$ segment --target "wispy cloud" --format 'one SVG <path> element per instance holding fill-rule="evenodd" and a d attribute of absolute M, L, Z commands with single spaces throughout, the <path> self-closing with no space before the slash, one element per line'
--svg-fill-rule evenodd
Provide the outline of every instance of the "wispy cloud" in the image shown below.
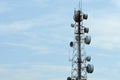
<path fill-rule="evenodd" d="M 95 75 L 98 79 L 101 78 L 109 80 L 112 80 L 113 76 L 116 77 L 117 80 L 119 77 L 120 70 L 119 70 L 115 67 L 109 67 L 111 66 L 107 67 L 101 67 L 103 66 L 99 67 L 97 65 L 97 68 L 95 70 Z M 111 72 L 112 72 L 112 74 L 108 74 Z M 102 74 L 102 75 L 101 76 L 101 74 Z"/>
<path fill-rule="evenodd" d="M 65 73 L 69 71 L 70 69 L 69 67 L 65 66 L 48 65 L 32 64 L 23 64 L 23 65 L 9 64 L 5 65 L 7 64 L 1 64 L 0 67 L 1 65 L 0 69 L 1 79 L 4 80 L 9 80 L 7 79 L 12 80 L 17 80 L 15 79 L 19 80 L 23 79 L 21 80 L 35 80 L 33 79 L 37 80 L 40 79 L 53 80 L 57 78 L 61 78 L 62 74 L 66 75 Z M 56 74 L 57 72 L 58 76 Z"/>
<path fill-rule="evenodd" d="M 49 28 L 45 30 L 47 30 L 52 28 L 55 28 L 55 26 L 58 28 L 62 28 L 57 26 L 65 25 L 64 22 L 64 21 L 68 22 L 66 20 L 62 18 L 64 16 L 68 21 L 68 16 L 65 16 L 66 14 L 65 15 L 60 11 L 57 10 L 57 11 L 48 15 L 41 15 L 37 17 L 39 18 L 32 18 L 28 20 L 23 20 L 25 19 L 21 20 L 15 21 L 10 22 L 12 23 L 0 24 L 0 31 L 3 32 L 17 32 L 26 30 L 30 29 L 34 27 L 35 29 L 36 25 L 38 27 L 39 25 L 39 28 L 43 30 L 45 28 Z M 53 26 L 54 24 L 54 27 Z"/>
<path fill-rule="evenodd" d="M 106 58 L 110 57 L 108 58 L 113 57 L 109 54 L 102 53 L 98 53 L 94 55 L 96 55 L 96 57 Z"/>
<path fill-rule="evenodd" d="M 120 16 L 119 14 L 113 13 L 112 13 L 108 15 L 107 15 L 106 11 L 105 14 L 103 11 L 104 15 L 101 15 L 97 17 L 95 16 L 91 18 L 94 19 L 89 22 L 89 25 L 91 25 L 91 30 L 92 30 L 91 32 L 93 36 L 93 42 L 92 40 L 93 45 L 99 48 L 108 49 L 108 50 L 119 49 L 120 47 L 118 44 L 120 43 L 119 41 L 120 39 L 120 35 L 119 37 L 120 32 L 119 31 L 120 27 L 119 20 L 118 16 Z"/>
<path fill-rule="evenodd" d="M 33 25 L 33 23 L 28 23 L 24 21 L 20 22 L 16 22 L 9 24 L 1 24 L 0 27 L 1 30 L 0 31 L 3 32 L 16 32 L 28 29 L 32 27 Z"/>
<path fill-rule="evenodd" d="M 19 43 L 11 42 L 4 42 L 0 43 L 0 44 L 6 46 L 16 47 L 17 49 L 17 47 L 21 48 L 25 48 L 30 50 L 34 52 L 34 54 L 48 54 L 52 53 L 51 50 L 52 50 L 49 46 L 39 45 L 29 44 L 25 43 L 21 43 L 17 42 Z"/>
<path fill-rule="evenodd" d="M 64 53 L 67 53 L 67 49 L 69 41 L 72 40 L 73 36 L 73 29 L 69 29 L 71 28 L 69 26 L 72 21 L 73 11 L 74 7 L 71 8 L 71 4 L 69 0 L 65 1 L 57 1 L 57 0 L 53 2 L 50 0 L 27 0 L 26 2 L 22 1 L 19 5 L 19 1 L 17 4 L 22 7 L 19 7 L 19 9 L 23 8 L 27 8 L 24 10 L 27 10 L 29 5 L 30 6 L 32 1 L 33 3 L 32 7 L 36 4 L 35 8 L 39 8 L 39 14 L 36 19 L 33 14 L 33 17 L 17 20 L 16 19 L 7 23 L 4 23 L 6 22 L 0 24 L 0 35 L 1 39 L 0 43 L 1 47 L 6 46 L 8 47 L 5 50 L 7 51 L 7 49 L 12 47 L 16 49 L 17 48 L 27 49 L 35 54 L 35 53 L 39 53 L 40 55 L 36 55 L 42 58 L 41 55 L 43 56 L 44 53 L 45 61 L 48 56 L 52 57 L 54 61 L 53 62 L 47 61 L 49 63 L 47 64 L 37 64 L 33 63 L 34 64 L 28 64 L 26 63 L 31 63 L 31 62 L 26 59 L 25 60 L 26 64 L 3 64 L 0 65 L 0 79 L 3 80 L 33 80 L 43 80 L 41 79 L 50 80 L 61 80 L 66 79 L 66 78 L 70 72 L 70 67 L 72 66 L 66 66 L 48 65 L 51 63 L 55 64 L 58 64 L 57 61 L 54 63 L 55 59 L 54 60 L 55 55 L 53 54 L 57 54 L 64 55 Z M 88 10 L 88 14 L 90 14 L 90 18 L 88 20 L 85 24 L 86 26 L 90 27 L 90 33 L 92 37 L 92 44 L 90 47 L 98 48 L 104 51 L 101 51 L 105 53 L 99 53 L 97 54 L 93 51 L 90 52 L 95 54 L 96 59 L 95 64 L 95 71 L 90 80 L 96 79 L 97 80 L 112 80 L 114 79 L 110 77 L 113 76 L 117 79 L 118 79 L 120 71 L 118 70 L 119 68 L 119 62 L 118 60 L 116 65 L 115 60 L 115 59 L 119 60 L 119 58 L 115 55 L 113 59 L 113 55 L 112 51 L 110 56 L 109 53 L 104 52 L 105 51 L 120 49 L 119 42 L 120 39 L 119 34 L 120 34 L 119 27 L 119 21 L 120 21 L 119 17 L 119 13 L 114 12 L 110 11 L 111 9 L 105 8 L 105 7 L 99 10 L 96 5 L 100 5 L 101 6 L 103 4 L 97 4 L 95 5 L 91 5 L 95 8 L 92 12 L 92 9 Z M 2 3 L 0 9 L 1 9 L 0 13 L 2 13 L 8 11 L 10 11 L 14 8 L 9 4 L 2 5 Z M 102 2 L 106 3 L 104 0 L 84 0 L 85 3 L 91 3 L 95 4 L 95 2 L 94 1 Z M 107 58 L 112 60 L 109 61 L 107 60 L 106 59 L 102 66 L 102 61 Z M 112 3 L 115 5 L 119 5 L 120 4 Z M 78 1 L 73 0 L 77 3 L 78 5 Z M 33 58 L 32 59 L 36 59 L 36 56 Z M 58 4 L 60 5 L 58 6 L 54 6 Z M 115 64 L 111 66 L 111 63 Z M 25 3 L 28 2 L 28 5 Z M 41 62 L 45 63 L 46 61 Z M 119 3 L 117 1 L 113 1 Z M 24 15 L 20 15 L 20 17 L 22 16 Z M 8 34 L 7 36 L 4 34 Z M 19 51 L 20 53 L 23 51 Z M 113 72 L 112 74 L 109 72 Z M 5 52 L 4 50 L 3 55 Z M 14 52 L 17 53 L 18 51 Z M 25 56 L 29 56 L 29 53 L 28 55 Z M 42 11 L 41 9 L 42 6 Z M 17 7 L 16 10 L 18 9 Z M 70 12 L 71 9 L 71 14 Z M 102 58 L 103 60 L 100 59 Z M 118 67 L 113 67 L 116 66 Z"/>

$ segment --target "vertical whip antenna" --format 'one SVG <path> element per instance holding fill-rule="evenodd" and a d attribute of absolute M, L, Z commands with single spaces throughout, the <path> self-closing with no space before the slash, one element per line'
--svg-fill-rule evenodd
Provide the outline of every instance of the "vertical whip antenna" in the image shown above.
<path fill-rule="evenodd" d="M 79 10 L 83 11 L 82 10 L 82 0 L 79 0 Z"/>
<path fill-rule="evenodd" d="M 81 7 L 80 0 L 79 1 L 79 10 Z"/>

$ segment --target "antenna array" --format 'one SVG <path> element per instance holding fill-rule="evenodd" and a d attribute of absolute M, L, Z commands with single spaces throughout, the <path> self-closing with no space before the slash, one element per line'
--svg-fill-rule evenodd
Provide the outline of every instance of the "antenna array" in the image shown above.
<path fill-rule="evenodd" d="M 74 33 L 75 37 L 74 35 L 74 40 L 70 42 L 70 47 L 74 48 L 73 49 L 72 57 L 71 61 L 72 63 L 71 76 L 72 77 L 68 77 L 67 80 L 87 80 L 87 73 L 93 73 L 94 69 L 94 66 L 91 64 L 88 63 L 91 61 L 91 56 L 88 56 L 86 55 L 84 47 L 85 47 L 85 44 L 89 45 L 91 41 L 91 37 L 87 35 L 89 31 L 89 28 L 84 26 L 83 25 L 83 21 L 88 19 L 88 15 L 83 13 L 82 10 L 82 1 L 83 0 L 79 1 L 79 8 L 78 10 L 74 10 L 74 14 L 73 18 L 75 22 L 74 24 L 71 24 L 71 27 L 74 28 Z"/>

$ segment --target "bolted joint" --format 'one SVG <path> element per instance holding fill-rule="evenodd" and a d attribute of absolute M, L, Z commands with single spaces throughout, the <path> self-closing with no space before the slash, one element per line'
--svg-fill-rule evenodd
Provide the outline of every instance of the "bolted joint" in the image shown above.
<path fill-rule="evenodd" d="M 79 57 L 78 59 L 78 63 L 82 63 L 81 59 Z"/>

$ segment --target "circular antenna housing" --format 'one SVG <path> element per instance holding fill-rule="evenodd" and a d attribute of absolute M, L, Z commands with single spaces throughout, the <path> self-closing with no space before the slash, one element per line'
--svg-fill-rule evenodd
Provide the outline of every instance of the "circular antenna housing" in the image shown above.
<path fill-rule="evenodd" d="M 70 45 L 70 47 L 73 47 L 74 44 L 71 40 Z"/>
<path fill-rule="evenodd" d="M 91 56 L 87 56 L 86 59 L 86 61 L 90 62 L 91 60 Z"/>
<path fill-rule="evenodd" d="M 80 22 L 81 20 L 81 14 L 80 16 L 81 12 L 79 9 L 77 12 L 76 10 L 76 13 L 74 15 L 74 21 L 76 22 Z"/>
<path fill-rule="evenodd" d="M 94 70 L 94 66 L 92 64 L 88 64 L 86 68 L 86 71 L 89 73 L 93 73 Z"/>
<path fill-rule="evenodd" d="M 85 33 L 88 33 L 89 32 L 89 28 L 85 27 L 84 30 Z"/>
<path fill-rule="evenodd" d="M 83 14 L 83 19 L 87 20 L 88 18 L 88 14 Z"/>
<path fill-rule="evenodd" d="M 91 41 L 91 37 L 90 36 L 86 36 L 84 40 L 85 43 L 89 45 Z"/>
<path fill-rule="evenodd" d="M 71 24 L 72 29 L 74 26 L 74 24 Z"/>
<path fill-rule="evenodd" d="M 71 80 L 71 77 L 68 77 L 67 80 Z"/>

